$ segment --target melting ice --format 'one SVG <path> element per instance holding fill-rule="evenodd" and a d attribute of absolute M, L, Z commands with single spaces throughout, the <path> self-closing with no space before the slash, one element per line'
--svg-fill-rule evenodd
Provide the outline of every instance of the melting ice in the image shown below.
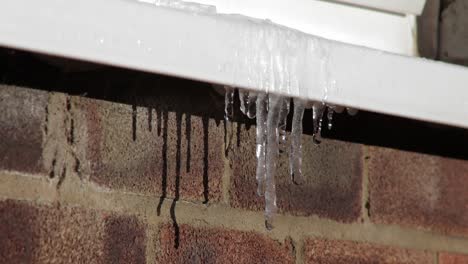
<path fill-rule="evenodd" d="M 276 185 L 275 181 L 277 165 L 277 161 L 280 153 L 289 153 L 290 174 L 291 180 L 294 184 L 300 184 L 304 182 L 302 171 L 302 144 L 303 122 L 304 112 L 306 108 L 312 108 L 313 140 L 316 144 L 320 143 L 321 137 L 322 124 L 325 116 L 328 123 L 326 128 L 331 129 L 333 125 L 333 117 L 334 113 L 340 113 L 344 112 L 345 107 L 328 105 L 323 102 L 307 102 L 301 99 L 292 99 L 272 94 L 258 93 L 242 89 L 238 91 L 241 112 L 249 118 L 256 118 L 256 151 L 257 165 L 256 169 L 257 193 L 260 196 L 264 196 L 265 202 L 265 223 L 268 230 L 272 229 L 274 217 L 277 212 L 277 206 Z M 225 118 L 227 121 L 231 120 L 234 112 L 234 88 L 225 86 Z M 287 120 L 290 109 L 291 100 L 294 106 L 292 118 L 290 138 L 290 145 L 287 147 Z M 358 111 L 347 107 L 347 112 L 351 115 L 355 115 Z"/>

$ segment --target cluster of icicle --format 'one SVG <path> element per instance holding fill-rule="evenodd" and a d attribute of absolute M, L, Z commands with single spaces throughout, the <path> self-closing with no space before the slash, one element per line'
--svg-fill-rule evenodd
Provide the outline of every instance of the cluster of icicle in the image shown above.
<path fill-rule="evenodd" d="M 287 119 L 290 109 L 291 98 L 284 97 L 272 94 L 261 93 L 257 93 L 245 90 L 238 90 L 241 112 L 251 119 L 256 118 L 256 155 L 257 159 L 256 178 L 258 184 L 257 191 L 257 195 L 265 197 L 265 224 L 267 229 L 271 230 L 273 227 L 273 218 L 277 211 L 277 203 L 275 179 L 275 174 L 278 156 L 282 153 L 289 152 L 290 174 L 292 182 L 296 184 L 300 184 L 304 181 L 302 173 L 302 134 L 303 130 L 302 125 L 304 112 L 306 108 L 312 108 L 313 132 L 313 139 L 316 144 L 320 144 L 323 117 L 326 112 L 328 123 L 327 128 L 332 129 L 333 113 L 340 113 L 344 111 L 343 107 L 327 105 L 322 102 L 307 102 L 303 100 L 295 98 L 292 100 L 294 105 L 290 144 L 289 149 L 286 145 L 287 139 L 286 129 Z M 225 96 L 225 118 L 227 122 L 232 119 L 234 111 L 234 99 L 235 89 L 230 87 L 225 87 L 226 91 Z M 354 115 L 358 112 L 355 109 L 347 108 L 349 114 Z"/>

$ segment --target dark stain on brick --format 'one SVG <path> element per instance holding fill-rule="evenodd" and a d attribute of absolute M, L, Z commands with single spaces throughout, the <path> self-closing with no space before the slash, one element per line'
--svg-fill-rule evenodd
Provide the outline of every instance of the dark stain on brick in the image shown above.
<path fill-rule="evenodd" d="M 162 111 L 156 108 L 157 121 L 156 126 L 157 124 L 157 136 L 161 136 L 162 122 Z"/>
<path fill-rule="evenodd" d="M 221 180 L 224 168 L 222 153 L 222 130 L 214 124 L 211 114 L 218 110 L 212 108 L 213 104 L 209 95 L 211 90 L 195 89 L 200 92 L 189 93 L 185 90 L 181 93 L 183 87 L 177 86 L 179 82 L 171 79 L 164 82 L 170 89 L 150 89 L 164 92 L 158 96 L 131 91 L 132 96 L 122 96 L 123 103 L 91 99 L 75 98 L 77 111 L 84 114 L 78 115 L 80 124 L 76 123 L 77 134 L 83 135 L 87 162 L 90 166 L 90 180 L 109 188 L 160 196 L 162 200 L 167 197 L 175 197 L 177 174 L 180 174 L 180 198 L 204 202 L 220 200 L 221 196 Z M 157 116 L 155 121 L 157 128 L 150 131 L 147 124 L 148 107 L 155 110 Z M 180 155 L 177 154 L 178 141 L 176 116 L 181 116 L 181 124 Z M 137 85 L 137 87 L 146 87 L 153 86 L 153 80 L 144 85 Z M 180 172 L 175 171 L 180 164 Z M 197 103 L 193 104 L 194 99 Z"/>
<path fill-rule="evenodd" d="M 151 133 L 153 126 L 152 127 L 153 120 L 153 110 L 151 106 L 148 106 L 147 109 L 148 115 L 147 113 L 148 117 L 148 129 Z"/>
<path fill-rule="evenodd" d="M 186 129 L 185 133 L 187 145 L 186 158 L 186 172 L 190 172 L 191 160 L 191 151 L 192 153 L 191 146 L 191 133 L 192 135 L 191 126 L 192 126 L 191 121 L 191 115 L 190 113 L 186 113 L 185 116 L 185 125 Z"/>
<path fill-rule="evenodd" d="M 132 135 L 133 141 L 136 141 L 137 139 L 137 107 L 134 103 L 134 105 L 132 105 Z"/>
<path fill-rule="evenodd" d="M 104 247 L 106 263 L 146 263 L 146 236 L 144 227 L 135 217 L 127 216 L 110 216 L 105 221 L 105 236 Z"/>
<path fill-rule="evenodd" d="M 52 160 L 49 174 L 49 178 L 51 179 L 55 178 L 55 169 L 57 161 L 57 150 L 58 152 L 57 148 L 54 153 L 54 155 Z"/>
<path fill-rule="evenodd" d="M 370 199 L 368 199 L 365 204 L 365 208 L 367 213 L 367 215 L 370 219 L 371 215 L 371 208 Z"/>
<path fill-rule="evenodd" d="M 38 212 L 35 208 L 31 207 L 24 203 L 8 200 L 0 203 L 0 263 L 33 263 L 33 252 L 38 247 L 37 234 L 35 234 L 35 228 Z"/>
<path fill-rule="evenodd" d="M 205 203 L 205 204 L 209 202 L 209 153 L 209 119 L 204 117 L 203 119 L 202 117 L 203 129 L 203 150 L 204 154 L 203 159 L 204 166 L 203 171 L 203 195 L 204 199 L 203 203 Z"/>
<path fill-rule="evenodd" d="M 177 128 L 176 135 L 177 139 L 176 140 L 176 163 L 175 194 L 170 209 L 170 216 L 172 220 L 172 225 L 174 229 L 174 246 L 176 249 L 179 248 L 180 239 L 180 230 L 179 226 L 177 222 L 175 211 L 177 202 L 180 198 L 180 185 L 181 161 L 180 163 L 181 157 L 181 147 L 182 127 L 181 129 L 182 123 L 182 115 L 177 113 L 176 118 L 176 124 Z"/>
<path fill-rule="evenodd" d="M 165 199 L 167 195 L 167 175 L 168 177 L 167 168 L 168 165 L 167 160 L 167 152 L 168 146 L 167 148 L 168 128 L 168 115 L 167 110 L 163 112 L 158 115 L 158 120 L 160 118 L 165 121 L 162 121 L 163 125 L 163 130 L 162 134 L 163 142 L 161 157 L 162 157 L 162 164 L 161 185 L 161 194 L 159 202 L 157 208 L 157 215 L 159 216 L 161 213 L 161 208 Z"/>

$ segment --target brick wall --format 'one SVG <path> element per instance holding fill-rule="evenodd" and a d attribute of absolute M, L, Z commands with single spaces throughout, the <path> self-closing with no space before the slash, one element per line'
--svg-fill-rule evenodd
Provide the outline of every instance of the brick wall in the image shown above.
<path fill-rule="evenodd" d="M 279 213 L 272 231 L 264 229 L 263 201 L 255 195 L 255 126 L 251 121 L 240 118 L 224 123 L 222 97 L 207 85 L 170 78 L 151 80 L 141 78 L 130 84 L 135 92 L 120 92 L 117 80 L 111 85 L 118 96 L 83 96 L 5 85 L 0 85 L 0 263 L 426 263 L 459 264 L 468 263 L 468 160 L 329 139 L 318 145 L 313 145 L 310 134 L 303 135 L 305 185 L 291 185 L 287 171 L 287 157 L 282 157 L 277 176 Z M 73 86 L 86 86 L 91 93 L 100 82 L 78 83 Z"/>

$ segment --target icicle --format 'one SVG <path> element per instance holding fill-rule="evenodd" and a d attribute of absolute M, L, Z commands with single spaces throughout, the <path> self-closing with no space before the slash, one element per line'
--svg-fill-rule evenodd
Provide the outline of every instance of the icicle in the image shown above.
<path fill-rule="evenodd" d="M 249 94 L 248 92 L 244 91 L 241 89 L 238 90 L 239 95 L 240 107 L 241 112 L 245 115 L 247 114 L 247 110 L 246 106 L 247 102 L 246 102 L 248 98 Z"/>
<path fill-rule="evenodd" d="M 256 153 L 257 161 L 256 178 L 258 186 L 257 189 L 257 194 L 262 197 L 264 193 L 264 183 L 266 175 L 266 157 L 265 153 L 266 149 L 266 133 L 267 111 L 268 95 L 264 93 L 260 93 L 257 98 L 256 109 L 257 116 L 256 123 Z"/>
<path fill-rule="evenodd" d="M 256 106 L 257 94 L 253 92 L 249 92 L 247 103 L 247 114 L 248 118 L 252 119 L 255 118 L 256 114 Z"/>
<path fill-rule="evenodd" d="M 333 125 L 333 121 L 334 107 L 328 107 L 327 111 L 328 129 L 331 130 Z"/>
<path fill-rule="evenodd" d="M 353 108 L 348 108 L 350 107 L 346 108 L 349 115 L 354 116 L 358 113 L 358 110 Z"/>
<path fill-rule="evenodd" d="M 302 127 L 303 120 L 303 116 L 306 105 L 306 101 L 299 99 L 294 99 L 294 113 L 292 122 L 291 139 L 291 149 L 289 154 L 290 168 L 290 173 L 292 181 L 296 184 L 303 184 L 302 167 L 302 139 L 303 125 Z"/>
<path fill-rule="evenodd" d="M 325 104 L 321 102 L 315 102 L 312 107 L 313 111 L 313 139 L 316 144 L 319 144 L 321 140 L 321 133 L 323 116 L 325 109 Z"/>
<path fill-rule="evenodd" d="M 283 98 L 285 99 L 281 99 L 280 105 L 279 122 L 278 129 L 279 127 L 279 152 L 282 153 L 286 151 L 286 144 L 287 136 L 286 131 L 287 121 L 287 117 L 289 113 L 290 109 L 290 99 L 288 98 Z"/>
<path fill-rule="evenodd" d="M 275 174 L 276 170 L 278 155 L 278 149 L 279 129 L 278 127 L 281 108 L 283 104 L 283 98 L 276 95 L 270 95 L 269 100 L 269 109 L 267 117 L 267 133 L 266 164 L 265 193 L 265 220 L 266 228 L 270 231 L 273 227 L 273 218 L 277 211 L 276 196 Z"/>
<path fill-rule="evenodd" d="M 232 120 L 234 110 L 233 107 L 234 93 L 234 89 L 230 87 L 226 86 L 225 87 L 225 120 L 228 121 Z"/>

